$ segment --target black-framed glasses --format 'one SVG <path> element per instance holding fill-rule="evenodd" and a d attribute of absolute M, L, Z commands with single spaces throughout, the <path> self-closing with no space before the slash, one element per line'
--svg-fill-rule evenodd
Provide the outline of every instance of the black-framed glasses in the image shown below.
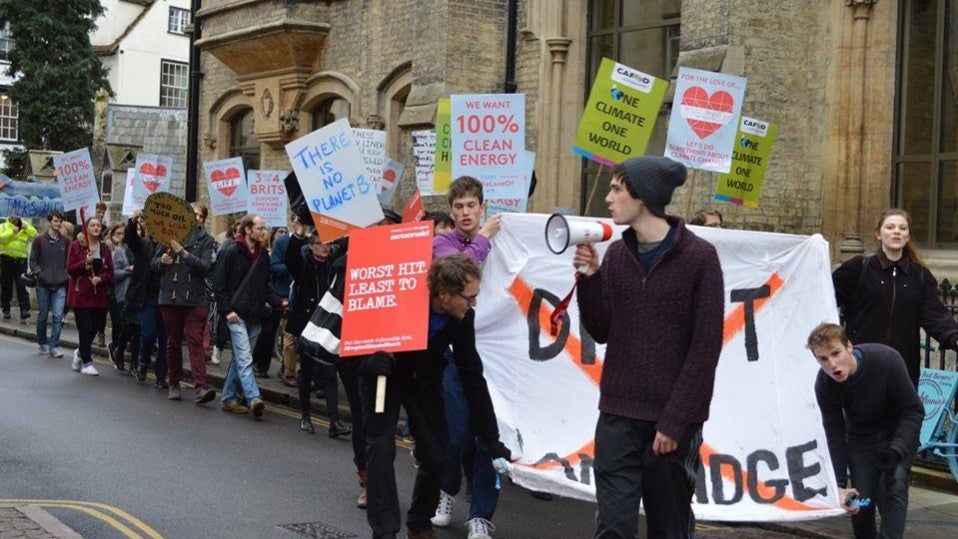
<path fill-rule="evenodd" d="M 478 290 L 477 293 L 473 295 L 469 296 L 465 295 L 461 293 L 462 292 L 456 294 L 464 299 L 465 299 L 471 304 L 476 302 L 479 294 Z"/>

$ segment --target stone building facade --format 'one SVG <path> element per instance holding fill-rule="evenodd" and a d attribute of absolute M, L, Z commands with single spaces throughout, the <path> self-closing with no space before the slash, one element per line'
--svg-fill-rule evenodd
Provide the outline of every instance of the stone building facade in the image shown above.
<path fill-rule="evenodd" d="M 901 205 L 915 214 L 914 239 L 929 247 L 955 245 L 958 221 L 952 226 L 958 193 L 955 85 L 958 81 L 958 0 L 825 0 L 769 2 L 762 0 L 207 0 L 194 17 L 202 31 L 199 161 L 242 155 L 260 168 L 290 168 L 282 146 L 333 119 L 348 116 L 354 126 L 382 127 L 389 132 L 389 156 L 407 165 L 397 202 L 401 204 L 413 187 L 409 131 L 433 127 L 437 99 L 458 93 L 497 93 L 505 90 L 510 5 L 516 7 L 515 92 L 526 94 L 526 146 L 537 153 L 538 188 L 530 203 L 530 211 L 551 212 L 557 207 L 603 216 L 606 170 L 594 190 L 596 168 L 572 153 L 571 146 L 598 62 L 605 56 L 672 82 L 648 152 L 661 154 L 678 66 L 687 66 L 748 77 L 743 113 L 780 125 L 759 208 L 743 208 L 713 201 L 716 175 L 695 170 L 676 194 L 669 212 L 686 216 L 699 207 L 722 209 L 731 227 L 805 234 L 823 233 L 841 257 L 874 247 L 873 219 L 884 206 Z M 913 152 L 914 139 L 925 145 Z"/>

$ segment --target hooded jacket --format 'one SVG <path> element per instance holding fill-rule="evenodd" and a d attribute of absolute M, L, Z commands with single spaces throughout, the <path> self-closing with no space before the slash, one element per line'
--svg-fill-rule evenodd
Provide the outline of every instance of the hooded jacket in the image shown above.
<path fill-rule="evenodd" d="M 332 256 L 327 257 L 323 262 L 315 260 L 306 245 L 308 239 L 295 235 L 291 235 L 285 253 L 285 266 L 293 279 L 294 292 L 292 301 L 287 316 L 286 332 L 297 336 L 302 333 L 305 328 L 318 304 L 319 300 L 329 287 L 331 274 Z"/>
<path fill-rule="evenodd" d="M 7 220 L 0 224 L 0 255 L 7 256 L 25 261 L 28 256 L 28 246 L 37 235 L 37 230 L 29 223 L 21 219 L 21 227 L 19 231 L 15 232 L 14 224 Z"/>
<path fill-rule="evenodd" d="M 113 280 L 112 253 L 103 241 L 99 243 L 100 256 L 102 263 L 98 273 L 93 268 L 87 269 L 86 265 L 87 247 L 79 240 L 75 240 L 70 246 L 67 259 L 67 270 L 70 277 L 67 292 L 67 305 L 74 308 L 94 308 L 107 309 L 109 305 L 110 284 Z M 99 276 L 103 282 L 94 287 L 91 279 L 95 276 Z"/>
<path fill-rule="evenodd" d="M 158 302 L 159 306 L 208 307 L 209 303 L 206 290 L 205 279 L 212 269 L 213 265 L 212 259 L 215 242 L 203 227 L 196 227 L 183 246 L 188 254 L 182 256 L 170 253 L 174 261 L 168 265 L 161 263 L 162 255 L 167 252 L 166 248 L 157 249 L 152 260 L 153 272 L 159 275 L 159 297 Z"/>
<path fill-rule="evenodd" d="M 152 269 L 152 260 L 157 246 L 150 238 L 141 238 L 137 233 L 135 219 L 130 219 L 125 229 L 125 241 L 133 257 L 133 270 L 128 281 L 128 287 L 124 297 L 127 304 L 137 308 L 142 308 L 150 297 L 155 298 L 158 291 L 158 279 L 153 278 Z"/>
<path fill-rule="evenodd" d="M 61 234 L 55 239 L 47 232 L 35 238 L 30 252 L 29 263 L 29 269 L 37 275 L 38 285 L 49 288 L 56 288 L 66 285 L 68 281 L 68 276 L 66 268 L 67 253 L 69 248 L 69 242 L 66 237 Z"/>

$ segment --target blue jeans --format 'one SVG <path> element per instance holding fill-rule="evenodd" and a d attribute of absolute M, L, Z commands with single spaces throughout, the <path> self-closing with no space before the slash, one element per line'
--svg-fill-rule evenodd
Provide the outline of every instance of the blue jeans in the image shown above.
<path fill-rule="evenodd" d="M 442 387 L 449 434 L 446 463 L 440 488 L 451 496 L 455 496 L 461 488 L 461 471 L 464 448 L 471 434 L 469 409 L 462 384 L 459 370 L 448 351 L 446 356 L 448 363 L 443 375 Z M 498 478 L 487 451 L 481 443 L 477 443 L 475 460 L 472 477 L 471 505 L 468 519 L 480 517 L 490 521 L 496 509 L 499 497 L 499 490 L 496 486 Z"/>
<path fill-rule="evenodd" d="M 167 374 L 166 349 L 165 343 L 167 339 L 165 324 L 161 315 L 156 301 L 148 301 L 140 312 L 140 330 L 141 334 L 139 363 L 149 365 L 150 359 L 154 345 L 159 341 L 160 345 L 158 349 L 154 371 L 157 381 L 165 381 Z"/>
<path fill-rule="evenodd" d="M 251 403 L 253 399 L 260 398 L 260 393 L 253 374 L 252 363 L 252 351 L 262 329 L 262 324 L 258 322 L 247 322 L 241 319 L 236 324 L 226 324 L 230 334 L 232 349 L 232 359 L 229 365 L 223 389 L 221 401 L 222 403 L 238 400 L 237 387 L 241 387 L 248 403 Z"/>
<path fill-rule="evenodd" d="M 51 288 L 37 285 L 36 290 L 39 309 L 36 326 L 37 342 L 41 345 L 47 345 L 51 348 L 58 347 L 60 338 L 66 297 L 66 286 Z M 47 336 L 47 316 L 52 307 L 52 325 L 49 340 Z"/>

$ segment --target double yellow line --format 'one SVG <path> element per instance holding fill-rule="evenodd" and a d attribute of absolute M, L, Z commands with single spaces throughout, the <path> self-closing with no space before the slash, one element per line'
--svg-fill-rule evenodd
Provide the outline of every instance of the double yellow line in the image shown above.
<path fill-rule="evenodd" d="M 58 508 L 69 509 L 84 513 L 105 523 L 114 528 L 128 538 L 133 539 L 164 539 L 162 535 L 139 519 L 125 511 L 119 508 L 102 503 L 71 500 L 44 500 L 22 499 L 0 499 L 0 505 L 30 505 L 45 508 Z"/>

